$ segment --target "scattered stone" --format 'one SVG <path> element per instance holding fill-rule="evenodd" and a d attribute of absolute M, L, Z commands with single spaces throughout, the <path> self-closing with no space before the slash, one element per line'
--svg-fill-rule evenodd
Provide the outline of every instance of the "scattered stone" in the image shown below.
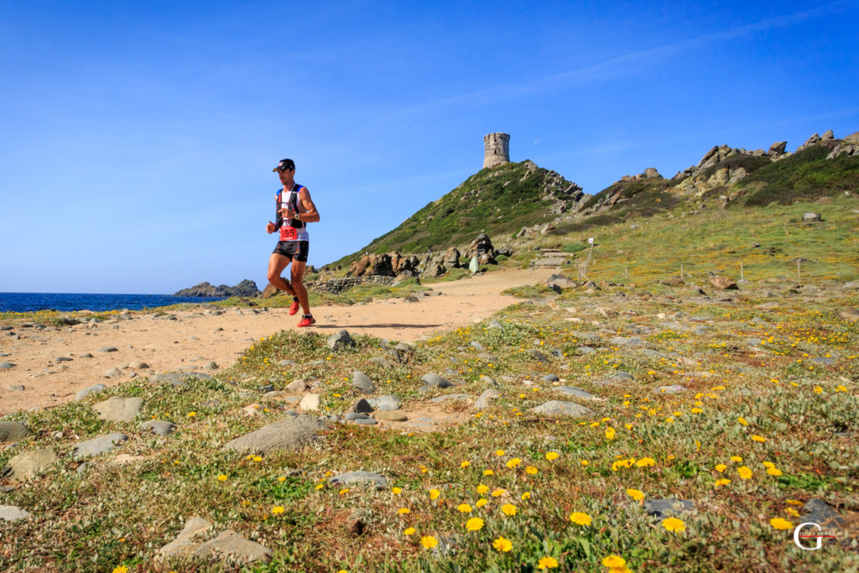
<path fill-rule="evenodd" d="M 658 392 L 662 393 L 671 394 L 679 393 L 684 391 L 687 389 L 681 385 L 670 385 L 668 386 L 663 386 L 658 389 Z"/>
<path fill-rule="evenodd" d="M 473 406 L 473 409 L 478 411 L 485 410 L 491 407 L 491 403 L 490 401 L 501 396 L 503 394 L 498 390 L 493 388 L 484 391 L 477 400 Z"/>
<path fill-rule="evenodd" d="M 678 287 L 686 285 L 684 281 L 677 277 L 671 277 L 664 280 L 658 281 L 662 284 L 667 286 Z"/>
<path fill-rule="evenodd" d="M 446 402 L 454 400 L 470 400 L 471 397 L 466 394 L 450 394 L 446 395 L 440 396 L 434 398 L 429 401 L 436 403 Z"/>
<path fill-rule="evenodd" d="M 455 386 L 454 384 L 442 377 L 433 373 L 429 373 L 424 375 L 421 379 L 427 387 L 436 387 L 442 389 Z"/>
<path fill-rule="evenodd" d="M 16 443 L 32 435 L 32 433 L 26 425 L 20 422 L 6 422 L 0 421 L 0 444 L 5 443 Z"/>
<path fill-rule="evenodd" d="M 299 408 L 306 411 L 318 411 L 319 409 L 321 399 L 319 394 L 308 394 L 303 397 L 299 403 Z"/>
<path fill-rule="evenodd" d="M 166 384 L 169 384 L 176 388 L 185 386 L 188 381 L 198 380 L 209 381 L 213 380 L 212 376 L 204 373 L 194 372 L 172 372 L 157 374 L 150 379 L 151 382 Z"/>
<path fill-rule="evenodd" d="M 150 365 L 145 362 L 141 361 L 137 361 L 132 363 L 128 366 L 131 369 L 139 370 L 142 369 L 149 369 Z"/>
<path fill-rule="evenodd" d="M 835 364 L 836 360 L 832 358 L 828 357 L 816 357 L 810 359 L 810 362 L 820 365 L 826 366 L 830 365 Z"/>
<path fill-rule="evenodd" d="M 376 425 L 378 422 L 374 419 L 367 417 L 363 417 L 365 418 L 358 418 L 351 421 L 355 424 L 362 425 Z"/>
<path fill-rule="evenodd" d="M 16 365 L 12 363 L 6 362 L 2 362 L 4 363 L 0 363 L 0 369 L 2 369 L 6 370 L 14 368 Z"/>
<path fill-rule="evenodd" d="M 44 448 L 25 452 L 16 456 L 9 460 L 8 465 L 0 471 L 0 478 L 8 479 L 13 481 L 22 482 L 27 481 L 45 473 L 50 469 L 53 464 L 57 462 L 58 458 L 54 450 L 50 448 Z"/>
<path fill-rule="evenodd" d="M 215 370 L 219 369 L 219 367 L 217 363 L 213 361 L 208 361 L 203 367 L 204 369 L 211 370 Z"/>
<path fill-rule="evenodd" d="M 853 282 L 845 283 L 842 287 L 842 289 L 847 290 L 859 290 L 859 281 L 851 281 Z"/>
<path fill-rule="evenodd" d="M 403 413 L 399 411 L 379 411 L 374 414 L 376 419 L 380 421 L 397 422 L 403 422 L 408 420 L 407 416 Z"/>
<path fill-rule="evenodd" d="M 327 339 L 327 345 L 331 350 L 336 351 L 349 346 L 354 346 L 354 341 L 345 329 L 339 331 L 337 334 L 333 335 Z"/>
<path fill-rule="evenodd" d="M 352 386 L 361 391 L 370 394 L 376 391 L 375 385 L 370 378 L 360 371 L 354 371 L 353 374 Z"/>
<path fill-rule="evenodd" d="M 804 514 L 803 521 L 816 523 L 826 529 L 832 527 L 842 528 L 845 524 L 844 518 L 831 506 L 821 499 L 815 498 L 811 498 L 803 507 L 801 511 Z"/>
<path fill-rule="evenodd" d="M 103 353 L 107 353 L 116 352 L 119 350 L 115 347 L 105 347 L 97 350 L 97 352 Z"/>
<path fill-rule="evenodd" d="M 590 400 L 598 400 L 597 397 L 583 390 L 572 387 L 566 386 L 560 386 L 552 390 L 566 396 L 576 397 L 581 399 Z"/>
<path fill-rule="evenodd" d="M 608 342 L 613 345 L 618 346 L 633 348 L 641 347 L 646 345 L 646 342 L 644 340 L 637 338 L 632 338 L 617 337 L 611 338 Z"/>
<path fill-rule="evenodd" d="M 211 523 L 204 519 L 199 517 L 193 517 L 187 521 L 184 527 L 174 540 L 160 549 L 156 555 L 156 560 L 167 558 L 172 558 L 177 559 L 187 557 L 202 544 L 194 541 L 195 537 L 199 536 L 211 528 Z"/>
<path fill-rule="evenodd" d="M 11 385 L 7 387 L 9 391 L 17 392 L 21 392 L 25 391 L 25 386 L 23 385 Z"/>
<path fill-rule="evenodd" d="M 150 432 L 159 435 L 165 436 L 170 434 L 175 430 L 177 426 L 171 422 L 167 421 L 151 420 L 143 423 L 139 427 L 141 432 Z"/>
<path fill-rule="evenodd" d="M 383 490 L 387 485 L 389 479 L 376 473 L 361 471 L 354 471 L 341 474 L 329 478 L 330 483 L 335 486 L 358 485 L 372 485 L 378 490 Z"/>
<path fill-rule="evenodd" d="M 315 417 L 304 415 L 298 415 L 293 417 L 270 424 L 231 441 L 225 444 L 224 448 L 240 452 L 260 452 L 265 453 L 277 450 L 295 450 L 311 444 L 320 439 L 319 432 L 327 427 Z"/>
<path fill-rule="evenodd" d="M 843 310 L 838 314 L 843 319 L 851 322 L 859 320 L 859 308 L 852 307 L 848 307 Z"/>
<path fill-rule="evenodd" d="M 490 377 L 483 375 L 482 375 L 478 381 L 482 383 L 491 386 L 498 387 L 499 385 L 495 380 Z"/>
<path fill-rule="evenodd" d="M 247 540 L 233 530 L 227 529 L 222 532 L 215 538 L 199 546 L 191 555 L 195 557 L 209 559 L 227 559 L 245 564 L 259 562 L 269 563 L 272 558 L 272 551 L 261 544 Z"/>
<path fill-rule="evenodd" d="M 72 452 L 73 460 L 80 460 L 99 455 L 115 449 L 122 442 L 128 440 L 127 436 L 121 433 L 115 433 L 97 437 L 77 444 Z"/>
<path fill-rule="evenodd" d="M 30 518 L 30 514 L 26 511 L 16 506 L 4 506 L 0 506 L 0 520 L 9 521 L 15 521 Z"/>
<path fill-rule="evenodd" d="M 562 401 L 556 401 L 552 400 L 545 403 L 532 409 L 533 413 L 549 416 L 560 416 L 581 417 L 593 414 L 591 410 L 578 404 Z"/>
<path fill-rule="evenodd" d="M 539 362 L 546 363 L 550 362 L 548 358 L 542 353 L 535 349 L 529 349 L 529 353 L 531 357 Z"/>
<path fill-rule="evenodd" d="M 803 222 L 817 222 L 822 221 L 822 215 L 818 213 L 806 212 L 803 216 Z"/>
<path fill-rule="evenodd" d="M 560 379 L 557 375 L 553 374 L 549 374 L 543 377 L 543 381 L 548 382 L 556 382 L 560 381 Z"/>
<path fill-rule="evenodd" d="M 392 395 L 387 395 L 377 398 L 368 400 L 369 405 L 376 410 L 381 411 L 395 411 L 401 408 L 403 403 L 401 399 Z"/>
<path fill-rule="evenodd" d="M 143 404 L 143 399 L 138 397 L 130 398 L 112 397 L 104 401 L 97 403 L 92 407 L 99 413 L 101 418 L 108 421 L 121 422 L 130 422 L 137 416 Z"/>
<path fill-rule="evenodd" d="M 476 341 L 471 341 L 470 344 L 471 347 L 479 351 L 480 352 L 484 352 L 485 348 L 480 342 Z"/>
<path fill-rule="evenodd" d="M 308 386 L 306 381 L 300 379 L 292 382 L 286 387 L 286 391 L 293 393 L 299 393 L 304 392 L 308 390 Z"/>
<path fill-rule="evenodd" d="M 360 398 L 350 406 L 350 408 L 346 411 L 352 412 L 363 413 L 368 414 L 373 412 L 374 410 L 370 403 L 364 398 Z"/>
<path fill-rule="evenodd" d="M 103 376 L 106 378 L 113 378 L 117 377 L 122 376 L 122 372 L 120 369 L 116 368 L 111 368 L 105 372 Z"/>
<path fill-rule="evenodd" d="M 370 418 L 367 414 L 356 412 L 346 412 L 343 417 L 346 421 L 352 421 L 365 420 Z"/>
<path fill-rule="evenodd" d="M 661 519 L 673 516 L 685 512 L 693 510 L 695 505 L 693 501 L 688 500 L 668 499 L 652 499 L 644 501 L 644 509 L 648 515 Z"/>
<path fill-rule="evenodd" d="M 623 382 L 630 381 L 634 380 L 634 376 L 628 372 L 622 371 L 616 371 L 611 377 L 614 381 Z"/>
<path fill-rule="evenodd" d="M 738 289 L 737 283 L 732 279 L 728 277 L 722 276 L 709 276 L 709 283 L 715 288 L 725 290 L 734 289 Z"/>

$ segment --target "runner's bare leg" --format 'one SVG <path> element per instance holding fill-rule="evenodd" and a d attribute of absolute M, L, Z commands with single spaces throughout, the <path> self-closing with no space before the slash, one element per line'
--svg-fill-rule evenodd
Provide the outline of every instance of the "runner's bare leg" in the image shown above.
<path fill-rule="evenodd" d="M 294 260 L 292 264 L 291 269 L 291 283 L 294 290 L 305 315 L 310 315 L 309 299 L 307 291 L 302 282 L 306 266 L 306 262 Z"/>
<path fill-rule="evenodd" d="M 287 292 L 293 296 L 297 296 L 295 291 L 290 284 L 290 283 L 281 277 L 282 272 L 292 260 L 288 257 L 274 253 L 270 257 L 268 269 L 268 281 L 279 290 Z"/>

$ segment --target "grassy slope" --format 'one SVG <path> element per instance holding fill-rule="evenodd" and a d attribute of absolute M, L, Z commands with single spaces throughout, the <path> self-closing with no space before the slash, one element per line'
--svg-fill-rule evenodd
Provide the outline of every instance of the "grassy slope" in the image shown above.
<path fill-rule="evenodd" d="M 544 177 L 548 171 L 539 167 L 525 178 L 527 170 L 526 162 L 505 164 L 494 169 L 483 169 L 437 201 L 428 204 L 396 228 L 383 235 L 355 253 L 332 263 L 328 266 L 348 265 L 362 253 L 367 252 L 380 254 L 397 250 L 403 253 L 422 253 L 431 247 L 436 251 L 470 242 L 481 231 L 493 236 L 513 234 L 523 227 L 545 221 L 544 214 L 552 202 L 541 199 Z"/>
<path fill-rule="evenodd" d="M 381 364 L 371 358 L 390 358 L 378 340 L 359 336 L 357 348 L 332 355 L 322 334 L 281 332 L 248 348 L 241 359 L 210 382 L 195 382 L 180 390 L 132 380 L 86 400 L 38 412 L 22 412 L 6 418 L 26 421 L 36 434 L 30 443 L 0 452 L 0 466 L 23 450 L 52 446 L 65 457 L 76 442 L 119 430 L 133 438 L 120 451 L 141 457 L 121 466 L 109 455 L 94 460 L 82 475 L 66 456 L 56 472 L 0 497 L 0 504 L 24 506 L 34 519 L 0 526 L 0 571 L 107 571 L 124 564 L 130 571 L 229 570 L 184 564 L 170 569 L 152 562 L 155 550 L 173 539 L 186 519 L 197 514 L 274 549 L 275 562 L 252 570 L 533 571 L 542 557 L 553 556 L 564 570 L 603 570 L 602 560 L 612 554 L 624 556 L 632 570 L 850 570 L 859 567 L 856 551 L 829 544 L 822 551 L 802 552 L 792 544 L 792 531 L 773 528 L 772 518 L 801 523 L 795 503 L 822 496 L 856 523 L 859 464 L 855 457 L 859 384 L 859 332 L 837 313 L 846 306 L 859 306 L 857 295 L 839 289 L 842 282 L 859 278 L 859 198 L 840 195 L 817 202 L 749 209 L 715 209 L 683 217 L 680 203 L 667 212 L 539 240 L 541 245 L 565 247 L 582 258 L 588 235 L 597 239 L 589 274 L 592 279 L 638 284 L 590 294 L 577 290 L 555 298 L 555 305 L 518 304 L 498 314 L 502 330 L 483 323 L 416 344 L 406 364 Z M 271 379 L 279 389 L 297 378 L 318 378 L 323 411 L 341 413 L 358 397 L 349 381 L 354 370 L 364 371 L 386 392 L 403 397 L 409 407 L 437 394 L 466 393 L 476 398 L 486 387 L 479 376 L 512 377 L 490 411 L 480 415 L 457 400 L 438 407 L 467 421 L 448 432 L 424 434 L 337 425 L 318 450 L 275 453 L 257 461 L 221 451 L 224 442 L 285 416 L 282 404 L 275 399 L 244 398 L 238 393 Z M 654 280 L 678 275 L 680 263 L 706 291 L 706 272 L 722 270 L 738 279 L 740 260 L 753 284 L 742 288 L 732 304 L 701 304 L 693 291 L 656 285 Z M 582 419 L 547 419 L 528 410 L 555 395 L 543 376 L 552 373 L 606 401 L 581 403 L 594 411 Z M 649 498 L 677 497 L 696 501 L 696 511 L 681 515 L 685 531 L 670 533 L 625 492 L 638 489 Z M 374 470 L 391 478 L 402 492 L 334 489 L 325 479 L 334 472 Z M 144 397 L 144 411 L 134 424 L 99 421 L 91 405 L 112 395 Z M 462 386 L 426 395 L 418 390 L 420 376 L 453 367 Z M 666 358 L 649 357 L 611 345 L 609 337 L 634 329 Z M 162 442 L 137 432 L 138 423 L 151 417 L 175 421 L 180 431 Z M 664 327 L 656 314 L 695 316 L 711 329 L 699 335 Z M 442 558 L 422 547 L 420 537 L 454 538 L 459 550 Z M 350 532 L 350 517 L 355 509 L 366 511 L 367 531 L 359 537 Z M 612 386 L 596 385 L 620 369 L 634 375 L 634 382 Z M 803 264 L 803 282 L 817 289 L 795 289 L 796 256 L 817 261 Z M 594 354 L 579 354 L 582 333 L 599 335 Z M 530 359 L 531 348 L 561 351 L 546 364 Z M 823 213 L 824 222 L 806 226 L 799 221 L 806 210 Z M 666 396 L 656 390 L 671 383 L 687 386 L 687 393 Z M 480 360 L 469 342 L 479 341 L 497 360 Z M 572 512 L 586 512 L 594 524 L 577 526 L 568 519 Z M 251 419 L 240 409 L 251 401 L 261 403 L 261 415 Z M 485 520 L 482 530 L 468 533 L 463 524 L 473 516 Z M 491 544 L 501 536 L 513 542 L 511 552 L 498 552 Z M 836 356 L 832 366 L 814 365 L 812 357 Z M 515 264 L 525 264 L 535 252 L 524 248 Z M 764 461 L 774 465 L 782 475 L 767 474 Z M 739 477 L 742 465 L 752 470 L 751 479 Z M 513 517 L 502 513 L 505 503 L 516 507 Z M 597 306 L 621 312 L 607 318 Z M 464 502 L 473 508 L 467 515 L 456 509 Z M 775 310 L 760 309 L 763 302 L 777 302 Z M 286 356 L 296 364 L 276 366 Z M 201 406 L 214 398 L 220 406 Z"/>

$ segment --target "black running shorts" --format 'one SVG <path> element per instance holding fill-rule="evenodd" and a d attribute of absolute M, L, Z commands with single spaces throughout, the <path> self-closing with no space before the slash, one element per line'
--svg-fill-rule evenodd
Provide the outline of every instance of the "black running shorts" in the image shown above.
<path fill-rule="evenodd" d="M 309 241 L 279 241 L 274 249 L 273 253 L 287 257 L 294 261 L 307 262 L 309 251 Z"/>

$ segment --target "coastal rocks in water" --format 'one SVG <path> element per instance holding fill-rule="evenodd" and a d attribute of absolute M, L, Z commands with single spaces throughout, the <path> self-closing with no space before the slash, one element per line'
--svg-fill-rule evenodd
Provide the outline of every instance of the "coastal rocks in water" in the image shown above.
<path fill-rule="evenodd" d="M 16 443 L 32 435 L 32 433 L 26 425 L 20 422 L 0 422 L 0 444 L 7 443 Z"/>
<path fill-rule="evenodd" d="M 138 397 L 129 398 L 117 397 L 112 397 L 104 401 L 97 403 L 92 407 L 99 413 L 101 418 L 108 421 L 121 422 L 130 422 L 137 416 L 143 404 L 143 399 Z"/>
<path fill-rule="evenodd" d="M 21 482 L 27 481 L 45 473 L 58 459 L 54 450 L 50 448 L 46 448 L 25 452 L 13 457 L 0 473 L 0 478 Z"/>
<path fill-rule="evenodd" d="M 532 409 L 534 413 L 551 416 L 558 416 L 581 417 L 593 414 L 593 411 L 583 406 L 571 402 L 559 401 L 549 401 L 541 405 Z"/>
<path fill-rule="evenodd" d="M 76 445 L 72 452 L 73 459 L 80 460 L 99 455 L 110 451 L 116 448 L 122 442 L 128 440 L 127 436 L 121 433 L 113 433 L 82 442 Z"/>
<path fill-rule="evenodd" d="M 100 383 L 81 390 L 76 393 L 75 397 L 75 401 L 80 401 L 82 400 L 91 394 L 97 393 L 107 389 L 106 385 Z"/>
<path fill-rule="evenodd" d="M 189 288 L 183 289 L 173 294 L 173 296 L 180 297 L 209 297 L 216 298 L 220 297 L 224 298 L 233 297 L 256 297 L 261 294 L 255 282 L 251 280 L 246 279 L 232 287 L 225 285 L 221 285 L 216 287 L 207 282 L 204 282 Z"/>
<path fill-rule="evenodd" d="M 240 452 L 255 452 L 266 453 L 277 450 L 295 450 L 311 444 L 320 439 L 319 432 L 327 426 L 315 417 L 305 415 L 300 415 L 270 424 L 226 443 L 223 448 Z"/>

